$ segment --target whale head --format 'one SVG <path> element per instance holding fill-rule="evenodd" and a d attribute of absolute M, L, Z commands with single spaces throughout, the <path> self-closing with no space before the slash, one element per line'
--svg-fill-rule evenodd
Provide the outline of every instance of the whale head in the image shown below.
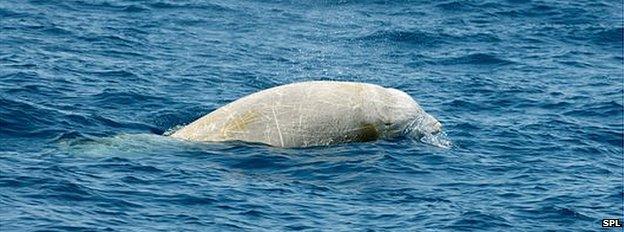
<path fill-rule="evenodd" d="M 439 134 L 442 130 L 442 125 L 436 118 L 424 111 L 420 105 L 410 96 L 406 93 L 396 89 L 388 88 L 386 89 L 389 99 L 389 103 L 381 107 L 382 123 L 382 134 L 387 135 L 387 137 L 408 136 L 417 139 L 427 135 L 434 135 Z"/>

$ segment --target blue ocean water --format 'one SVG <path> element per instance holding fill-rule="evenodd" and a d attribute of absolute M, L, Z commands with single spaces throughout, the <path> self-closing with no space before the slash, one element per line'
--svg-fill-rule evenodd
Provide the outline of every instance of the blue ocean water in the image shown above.
<path fill-rule="evenodd" d="M 300 231 L 602 231 L 600 219 L 622 217 L 624 116 L 622 3 L 618 1 L 550 1 L 528 0 L 488 1 L 186 1 L 75 0 L 59 1 L 31 0 L 1 0 L 0 5 L 0 231 Z M 441 121 L 453 147 L 446 149 L 406 140 L 383 141 L 301 149 L 281 149 L 241 143 L 208 144 L 183 142 L 161 136 L 168 130 L 187 123 L 242 96 L 282 84 L 313 80 L 343 80 L 373 83 L 404 90 Z"/>

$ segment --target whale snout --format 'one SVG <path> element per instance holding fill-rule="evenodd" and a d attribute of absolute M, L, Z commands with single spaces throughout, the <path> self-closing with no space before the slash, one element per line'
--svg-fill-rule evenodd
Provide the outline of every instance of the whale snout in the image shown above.
<path fill-rule="evenodd" d="M 439 121 L 435 120 L 429 124 L 428 128 L 430 128 L 430 133 L 433 134 L 437 134 L 441 132 L 442 130 L 442 125 Z"/>
<path fill-rule="evenodd" d="M 422 123 L 422 129 L 424 133 L 429 134 L 435 135 L 436 134 L 441 133 L 442 129 L 442 124 L 434 117 L 431 115 L 427 114 L 425 115 L 425 119 Z"/>

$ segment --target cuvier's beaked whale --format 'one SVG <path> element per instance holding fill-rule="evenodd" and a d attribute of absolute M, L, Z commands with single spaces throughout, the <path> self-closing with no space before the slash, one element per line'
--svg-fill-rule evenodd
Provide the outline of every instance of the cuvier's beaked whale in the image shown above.
<path fill-rule="evenodd" d="M 290 84 L 274 87 L 251 94 L 228 104 L 204 116 L 173 133 L 171 137 L 194 141 L 240 141 L 267 144 L 278 147 L 300 147 L 321 146 L 341 143 L 393 138 L 404 135 L 418 138 L 428 134 L 435 134 L 441 131 L 441 123 L 424 111 L 414 99 L 404 92 L 396 89 L 382 87 L 378 85 L 354 82 L 322 81 L 311 81 Z"/>

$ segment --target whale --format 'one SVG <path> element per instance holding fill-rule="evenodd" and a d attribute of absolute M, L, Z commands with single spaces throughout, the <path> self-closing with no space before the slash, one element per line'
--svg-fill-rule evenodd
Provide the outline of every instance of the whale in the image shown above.
<path fill-rule="evenodd" d="M 321 146 L 354 142 L 365 142 L 383 139 L 392 139 L 404 136 L 415 138 L 440 133 L 443 125 L 433 116 L 425 112 L 419 104 L 408 94 L 400 90 L 367 83 L 335 81 L 309 81 L 288 84 L 270 88 L 243 97 L 217 109 L 183 127 L 168 136 L 188 141 L 210 142 L 238 141 L 263 144 L 276 147 L 291 148 Z"/>

